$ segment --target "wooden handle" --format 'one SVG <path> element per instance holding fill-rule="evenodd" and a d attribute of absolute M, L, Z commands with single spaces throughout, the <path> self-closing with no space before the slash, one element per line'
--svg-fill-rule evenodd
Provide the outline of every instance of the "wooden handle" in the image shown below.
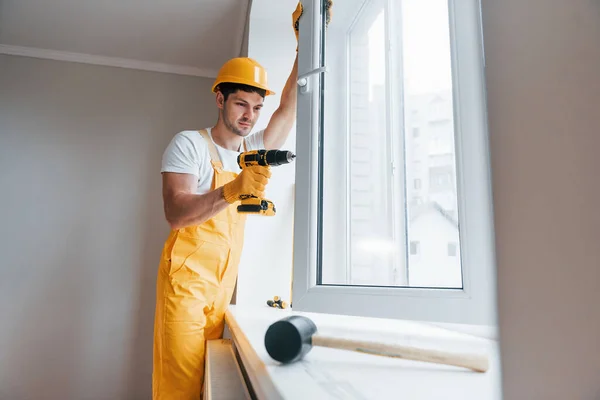
<path fill-rule="evenodd" d="M 386 344 L 367 341 L 344 339 L 315 335 L 311 338 L 313 346 L 317 346 L 354 351 L 382 356 L 449 365 L 467 368 L 477 372 L 486 372 L 489 367 L 488 358 L 484 355 L 455 353 L 431 349 L 418 348 L 411 346 L 406 346 Z"/>

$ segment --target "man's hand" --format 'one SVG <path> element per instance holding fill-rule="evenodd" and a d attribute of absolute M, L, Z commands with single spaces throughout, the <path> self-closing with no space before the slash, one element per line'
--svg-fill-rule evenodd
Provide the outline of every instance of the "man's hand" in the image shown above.
<path fill-rule="evenodd" d="M 299 1 L 296 8 L 292 14 L 292 24 L 297 41 L 298 41 L 299 37 L 299 21 L 301 17 L 303 14 L 303 7 L 301 2 Z"/>
<path fill-rule="evenodd" d="M 242 172 L 232 181 L 223 186 L 223 196 L 226 201 L 231 204 L 240 199 L 245 195 L 252 195 L 258 197 L 264 197 L 264 193 L 265 187 L 271 175 L 270 166 L 252 166 L 242 170 Z"/>
<path fill-rule="evenodd" d="M 299 21 L 303 14 L 303 7 L 300 1 L 299 1 L 296 8 L 292 14 L 292 24 L 297 41 L 299 37 Z M 333 5 L 333 0 L 325 0 L 326 20 L 326 26 L 327 28 L 331 20 L 332 12 L 331 10 Z"/>
<path fill-rule="evenodd" d="M 327 28 L 331 20 L 332 12 L 331 10 L 333 5 L 333 1 L 331 0 L 327 0 L 325 1 L 326 17 L 326 26 Z"/>

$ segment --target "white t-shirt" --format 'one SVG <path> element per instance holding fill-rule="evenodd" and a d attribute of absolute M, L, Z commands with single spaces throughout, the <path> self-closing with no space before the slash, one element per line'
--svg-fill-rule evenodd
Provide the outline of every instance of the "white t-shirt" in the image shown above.
<path fill-rule="evenodd" d="M 214 171 L 210 161 L 210 156 L 208 146 L 204 138 L 198 131 L 187 130 L 178 133 L 174 136 L 163 154 L 161 172 L 171 172 L 193 174 L 198 178 L 197 194 L 204 194 L 210 191 L 214 175 Z M 242 172 L 237 163 L 237 158 L 243 149 L 243 143 L 240 151 L 234 151 L 223 148 L 214 143 L 222 162 L 224 170 L 238 173 Z M 256 150 L 264 148 L 264 130 L 260 130 L 250 135 L 245 138 L 247 150 Z M 206 128 L 210 138 L 212 139 L 211 128 Z"/>

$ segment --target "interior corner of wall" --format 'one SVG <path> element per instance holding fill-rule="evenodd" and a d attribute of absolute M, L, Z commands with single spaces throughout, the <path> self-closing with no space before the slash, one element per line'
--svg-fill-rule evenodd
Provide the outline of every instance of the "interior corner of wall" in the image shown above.
<path fill-rule="evenodd" d="M 249 48 L 249 36 L 250 28 L 249 30 L 252 8 L 253 0 L 248 0 L 246 17 L 245 24 L 243 32 L 242 43 L 240 51 L 240 57 L 247 57 L 249 53 L 248 46 Z"/>

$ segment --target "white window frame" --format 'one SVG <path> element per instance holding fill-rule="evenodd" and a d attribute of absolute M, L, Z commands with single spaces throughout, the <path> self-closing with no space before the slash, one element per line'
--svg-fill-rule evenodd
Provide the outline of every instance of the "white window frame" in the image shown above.
<path fill-rule="evenodd" d="M 483 52 L 480 5 L 479 0 L 448 0 L 449 10 L 453 84 L 454 117 L 459 216 L 460 250 L 462 261 L 463 289 L 410 288 L 404 287 L 371 287 L 332 285 L 317 285 L 318 211 L 318 160 L 321 110 L 319 106 L 323 79 L 327 82 L 325 68 L 320 62 L 322 33 L 321 0 L 304 0 L 304 15 L 300 21 L 299 52 L 299 78 L 296 159 L 296 173 L 292 302 L 293 310 L 362 316 L 442 322 L 496 325 L 496 284 L 490 166 L 487 130 L 485 98 Z"/>

